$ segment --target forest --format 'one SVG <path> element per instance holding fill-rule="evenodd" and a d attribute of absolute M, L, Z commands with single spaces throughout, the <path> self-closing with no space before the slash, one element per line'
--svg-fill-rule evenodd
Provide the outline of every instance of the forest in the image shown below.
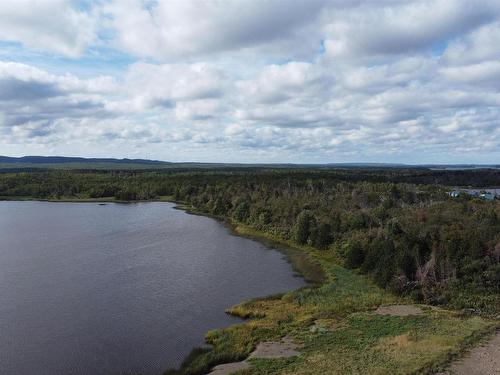
<path fill-rule="evenodd" d="M 259 232 L 304 248 L 311 247 L 330 254 L 337 264 L 369 276 L 374 282 L 385 289 L 418 302 L 452 307 L 486 315 L 498 314 L 500 310 L 500 200 L 488 201 L 465 195 L 453 199 L 447 192 L 457 187 L 487 187 L 500 186 L 500 171 L 491 169 L 477 170 L 383 169 L 301 169 L 233 168 L 216 170 L 124 171 L 40 171 L 0 173 L 0 199 L 105 199 L 123 201 L 164 199 L 183 203 L 194 210 L 248 226 Z"/>

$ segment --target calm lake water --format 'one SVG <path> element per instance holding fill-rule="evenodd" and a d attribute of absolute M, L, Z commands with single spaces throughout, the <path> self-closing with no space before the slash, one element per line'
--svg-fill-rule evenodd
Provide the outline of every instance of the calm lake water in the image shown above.
<path fill-rule="evenodd" d="M 223 313 L 224 309 L 246 299 L 285 291 L 303 286 L 305 281 L 295 276 L 290 265 L 278 251 L 272 250 L 254 241 L 231 235 L 228 229 L 213 219 L 187 214 L 166 203 L 115 204 L 22 202 L 0 202 L 0 373 L 29 375 L 90 374 L 122 374 L 134 372 L 157 374 L 169 367 L 178 366 L 193 347 L 203 345 L 204 334 L 210 329 L 234 324 L 240 321 Z"/>

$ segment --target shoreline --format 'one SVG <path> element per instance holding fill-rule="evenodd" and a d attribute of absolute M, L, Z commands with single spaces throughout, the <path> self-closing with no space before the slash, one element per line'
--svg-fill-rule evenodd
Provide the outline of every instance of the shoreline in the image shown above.
<path fill-rule="evenodd" d="M 162 197 L 158 199 L 125 201 L 121 200 L 102 198 L 77 199 L 73 198 L 49 199 L 43 199 L 31 197 L 10 197 L 6 200 L 4 196 L 0 196 L 0 201 L 13 202 L 34 202 L 57 203 L 88 203 L 123 204 L 146 203 L 171 203 L 173 209 L 184 211 L 187 214 L 207 217 L 215 220 L 222 225 L 227 228 L 230 234 L 236 236 L 246 238 L 259 243 L 270 249 L 280 252 L 284 256 L 284 260 L 291 265 L 293 271 L 297 277 L 303 278 L 306 283 L 302 288 L 296 289 L 273 295 L 260 296 L 249 300 L 240 301 L 236 306 L 229 306 L 223 311 L 227 314 L 241 319 L 242 321 L 233 325 L 245 324 L 251 317 L 238 314 L 234 307 L 247 303 L 266 300 L 273 298 L 280 297 L 288 293 L 308 288 L 315 288 L 320 286 L 324 282 L 326 277 L 325 272 L 318 263 L 314 262 L 308 253 L 283 241 L 277 240 L 256 231 L 251 232 L 251 228 L 240 224 L 236 224 L 224 217 L 213 215 L 197 210 L 193 207 L 187 205 L 183 202 L 173 200 L 166 197 Z M 204 351 L 211 346 L 206 347 L 193 347 L 190 353 L 185 357 L 181 366 L 187 361 L 191 360 L 195 353 Z M 165 373 L 172 372 L 176 374 L 182 367 L 171 369 L 166 369 Z M 231 325 L 226 327 L 220 327 L 214 329 L 221 330 L 231 327 Z M 319 271 L 319 275 L 314 274 Z"/>
<path fill-rule="evenodd" d="M 30 197 L 22 199 L 0 197 L 0 200 L 11 201 L 31 201 L 71 203 L 111 203 L 124 204 L 153 202 L 172 203 L 174 209 L 178 209 L 190 214 L 208 217 L 216 220 L 227 227 L 233 235 L 245 237 L 261 243 L 267 247 L 273 248 L 283 253 L 292 266 L 307 282 L 311 282 L 307 275 L 308 271 L 300 261 L 294 260 L 290 254 L 294 252 L 302 258 L 306 263 L 313 264 L 316 272 L 320 269 L 323 273 L 313 284 L 275 296 L 266 296 L 241 302 L 237 305 L 227 309 L 226 313 L 245 319 L 245 321 L 225 328 L 221 328 L 207 332 L 206 341 L 211 347 L 210 351 L 217 351 L 221 345 L 220 336 L 227 332 L 235 334 L 249 326 L 252 330 L 257 326 L 256 321 L 264 320 L 281 308 L 282 300 L 286 307 L 292 306 L 287 303 L 304 294 L 310 294 L 313 289 L 323 289 L 334 281 L 339 282 L 338 277 L 343 272 L 342 267 L 334 265 L 334 259 L 330 259 L 326 253 L 303 246 L 298 246 L 246 225 L 235 222 L 229 218 L 212 215 L 201 211 L 182 202 L 176 201 L 167 196 L 152 200 L 122 201 L 103 199 L 38 199 Z M 500 327 L 498 319 L 486 320 L 484 325 L 475 327 L 452 347 L 447 349 L 432 361 L 418 368 L 417 372 L 435 373 L 447 368 L 447 366 L 483 341 L 490 339 Z M 187 368 L 189 374 L 200 374 L 207 373 L 206 369 L 214 367 L 215 365 L 245 358 L 249 354 L 248 344 L 246 349 L 233 352 L 229 349 L 223 348 L 222 353 L 228 352 L 233 354 L 210 357 L 207 351 L 200 348 L 194 348 L 180 368 L 168 370 L 164 374 L 183 374 Z M 361 307 L 354 303 L 345 311 L 340 311 L 340 316 L 361 313 L 365 313 L 375 306 L 386 304 L 394 304 L 404 299 L 382 293 L 379 300 L 363 306 L 359 300 Z M 439 309 L 439 314 L 464 319 L 454 311 Z M 354 271 L 347 271 L 371 287 L 368 279 L 361 275 L 354 275 Z M 258 341 L 254 339 L 250 343 L 250 348 L 254 347 Z M 312 321 L 305 325 L 317 324 Z M 276 331 L 268 336 L 276 336 Z M 298 310 L 297 315 L 303 313 Z M 283 334 L 281 329 L 277 333 Z M 410 303 L 414 302 L 403 300 Z"/>
<path fill-rule="evenodd" d="M 76 198 L 46 199 L 31 197 L 12 197 L 0 196 L 0 201 L 7 201 L 61 203 L 110 203 L 123 204 L 146 203 L 169 203 L 174 204 L 173 209 L 182 210 L 188 214 L 202 216 L 212 218 L 228 228 L 231 234 L 253 240 L 258 242 L 269 248 L 275 249 L 285 255 L 286 259 L 306 282 L 311 283 L 315 286 L 320 285 L 324 280 L 324 274 L 319 277 L 310 274 L 308 270 L 298 266 L 294 260 L 298 254 L 303 258 L 309 258 L 305 261 L 312 261 L 311 255 L 304 251 L 304 248 L 271 236 L 263 232 L 260 232 L 247 225 L 233 222 L 224 217 L 210 214 L 196 209 L 183 202 L 174 200 L 169 197 L 161 197 L 156 199 L 144 200 L 119 200 L 107 198 Z M 316 263 L 316 272 L 324 272 L 324 270 Z"/>
<path fill-rule="evenodd" d="M 243 237 L 257 242 L 271 249 L 276 250 L 285 255 L 285 259 L 291 264 L 294 271 L 298 272 L 299 276 L 303 278 L 309 284 L 304 287 L 320 287 L 326 280 L 326 275 L 325 271 L 304 248 L 297 247 L 292 244 L 269 235 L 263 232 L 260 232 L 245 224 L 236 223 L 229 219 L 221 216 L 214 215 L 198 210 L 179 201 L 168 201 L 164 200 L 163 202 L 167 202 L 175 204 L 174 209 L 182 210 L 188 214 L 202 216 L 214 219 L 226 227 L 232 235 Z"/>
<path fill-rule="evenodd" d="M 166 202 L 174 204 L 174 209 L 181 210 L 188 214 L 207 217 L 215 220 L 227 228 L 231 235 L 242 237 L 255 241 L 267 247 L 283 254 L 285 259 L 291 266 L 293 270 L 298 276 L 303 278 L 307 284 L 301 288 L 274 295 L 263 296 L 239 302 L 237 305 L 228 307 L 225 311 L 225 313 L 242 319 L 244 321 L 231 326 L 245 324 L 255 316 L 240 313 L 237 307 L 248 303 L 253 303 L 283 296 L 290 292 L 299 291 L 308 288 L 319 288 L 327 279 L 326 273 L 319 263 L 315 262 L 311 255 L 299 248 L 278 239 L 268 236 L 264 233 L 254 230 L 249 226 L 238 223 L 234 223 L 230 218 L 215 215 L 198 210 L 184 202 L 172 200 L 159 200 L 162 202 Z M 165 375 L 173 375 L 182 374 L 182 368 L 188 360 L 196 360 L 190 353 L 185 359 L 180 368 L 166 370 Z M 204 349 L 196 347 L 192 349 L 192 353 Z M 223 330 L 232 326 L 222 328 L 217 328 L 214 330 Z M 220 362 L 213 365 L 213 367 L 227 362 Z M 315 272 L 319 272 L 319 275 L 314 275 Z M 301 257 L 302 263 L 297 257 Z"/>
<path fill-rule="evenodd" d="M 157 199 L 143 200 L 119 200 L 112 198 L 62 198 L 58 199 L 52 198 L 47 198 L 47 199 L 31 197 L 7 196 L 0 196 L 0 201 L 30 201 L 39 202 L 62 203 L 111 203 L 130 204 L 137 203 L 158 202 L 177 203 L 175 202 L 161 197 Z"/>

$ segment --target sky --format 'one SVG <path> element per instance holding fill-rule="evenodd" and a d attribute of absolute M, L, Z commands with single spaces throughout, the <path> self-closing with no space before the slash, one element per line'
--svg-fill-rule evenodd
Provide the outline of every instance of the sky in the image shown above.
<path fill-rule="evenodd" d="M 0 156 L 51 155 L 95 157 L 144 158 L 170 161 L 331 163 L 342 162 L 455 163 L 500 163 L 500 1 L 496 0 L 185 0 L 4 0 L 0 2 Z"/>

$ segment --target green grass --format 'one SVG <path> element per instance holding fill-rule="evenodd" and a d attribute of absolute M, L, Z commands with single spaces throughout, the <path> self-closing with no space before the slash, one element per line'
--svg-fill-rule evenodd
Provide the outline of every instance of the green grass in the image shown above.
<path fill-rule="evenodd" d="M 446 312 L 429 312 L 423 315 L 407 317 L 381 316 L 368 313 L 359 313 L 350 315 L 337 326 L 320 333 L 302 333 L 295 337 L 304 342 L 303 355 L 296 360 L 292 369 L 286 365 L 271 373 L 314 374 L 409 374 L 432 369 L 445 362 L 451 352 L 460 350 L 463 339 L 488 327 L 487 323 L 478 318 L 472 318 L 464 320 L 454 318 Z M 248 373 L 267 373 L 260 370 L 270 361 L 261 361 L 260 366 Z"/>
<path fill-rule="evenodd" d="M 378 306 L 388 304 L 410 304 L 409 300 L 399 298 L 379 288 L 366 277 L 337 265 L 333 253 L 304 247 L 290 251 L 293 266 L 311 279 L 323 282 L 320 286 L 302 289 L 281 295 L 244 302 L 229 309 L 229 313 L 250 319 L 243 323 L 224 329 L 210 331 L 206 337 L 207 342 L 213 345 L 213 349 L 193 356 L 178 373 L 187 374 L 203 374 L 216 364 L 242 360 L 250 354 L 259 342 L 278 339 L 285 335 L 289 335 L 302 345 L 300 356 L 283 359 L 251 359 L 252 368 L 238 372 L 244 374 L 402 374 L 433 373 L 442 367 L 472 344 L 499 325 L 499 321 L 475 316 L 467 316 L 458 312 L 421 306 L 423 311 L 421 315 L 402 317 L 377 315 L 372 313 Z M 290 245 L 290 243 L 256 231 L 250 227 L 238 225 L 233 228 L 237 233 L 262 240 L 269 244 Z"/>

